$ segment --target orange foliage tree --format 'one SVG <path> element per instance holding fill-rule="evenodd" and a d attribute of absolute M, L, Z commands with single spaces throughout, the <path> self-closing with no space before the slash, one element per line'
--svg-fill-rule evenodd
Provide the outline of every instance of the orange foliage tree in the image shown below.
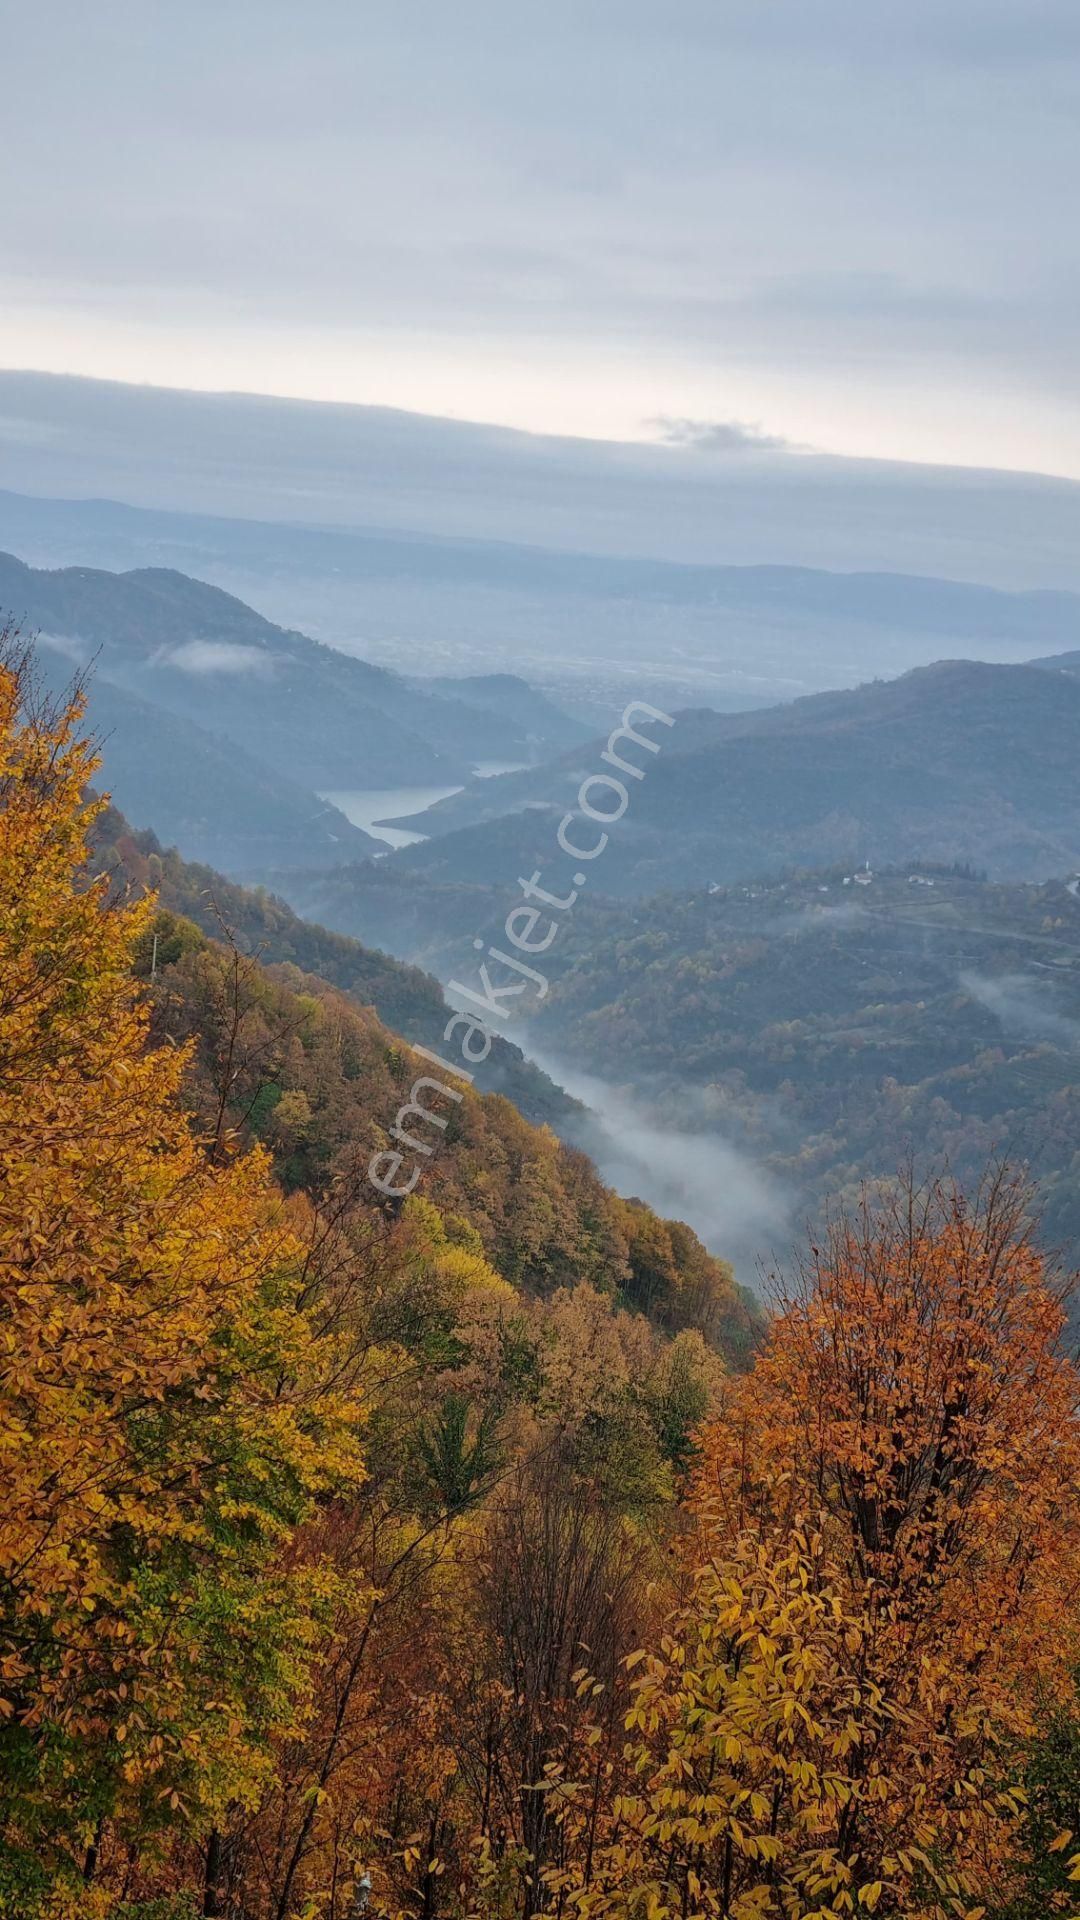
<path fill-rule="evenodd" d="M 685 1599 L 641 1667 L 628 1724 L 635 1786 L 614 1801 L 604 1849 L 558 1881 L 559 1894 L 582 1914 L 702 1914 L 732 1920 L 819 1920 L 874 1910 L 909 1920 L 974 1920 L 1009 1891 L 1020 1807 L 1016 1756 L 1036 1729 L 1036 1702 L 1069 1697 L 1068 1672 L 1076 1657 L 1078 1375 L 1061 1350 L 1063 1299 L 1030 1239 L 1023 1190 L 999 1174 L 970 1206 L 946 1184 L 838 1220 L 784 1303 L 754 1373 L 729 1384 L 722 1417 L 706 1430 L 692 1500 L 696 1525 Z M 560 1784 L 564 1821 L 581 1821 L 580 1795 Z"/>

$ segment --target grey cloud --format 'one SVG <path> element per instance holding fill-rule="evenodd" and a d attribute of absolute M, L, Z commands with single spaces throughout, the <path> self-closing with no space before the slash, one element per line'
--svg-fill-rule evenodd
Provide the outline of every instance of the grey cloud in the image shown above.
<path fill-rule="evenodd" d="M 752 424 L 736 421 L 704 421 L 660 415 L 646 422 L 666 444 L 712 453 L 736 453 L 746 451 L 773 451 L 791 448 L 792 443 L 781 436 L 768 433 L 757 423 Z"/>

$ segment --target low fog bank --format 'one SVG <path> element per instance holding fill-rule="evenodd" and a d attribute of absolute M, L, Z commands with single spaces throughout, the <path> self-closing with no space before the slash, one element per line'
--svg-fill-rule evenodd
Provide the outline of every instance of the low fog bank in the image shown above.
<path fill-rule="evenodd" d="M 1047 1042 L 1067 1050 L 1080 1047 L 1080 1021 L 1061 1012 L 1055 1004 L 1057 981 L 1036 981 L 1029 975 L 1017 972 L 989 977 L 968 969 L 959 975 L 961 987 L 997 1019 L 1004 1031 L 1024 1039 Z"/>
<path fill-rule="evenodd" d="M 665 1125 L 641 1093 L 580 1071 L 519 1033 L 516 1037 L 531 1059 L 589 1111 L 572 1128 L 572 1141 L 590 1155 L 605 1180 L 623 1195 L 641 1198 L 663 1216 L 681 1219 L 695 1230 L 711 1252 L 733 1262 L 738 1280 L 762 1294 L 763 1273 L 786 1265 L 798 1232 L 792 1195 L 756 1161 L 714 1131 Z M 691 1106 L 700 1099 L 698 1089 L 687 1090 Z"/>

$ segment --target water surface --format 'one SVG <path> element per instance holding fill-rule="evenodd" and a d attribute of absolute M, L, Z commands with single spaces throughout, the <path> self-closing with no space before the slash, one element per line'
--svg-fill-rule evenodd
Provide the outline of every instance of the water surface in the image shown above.
<path fill-rule="evenodd" d="M 338 808 L 352 824 L 370 833 L 391 848 L 402 847 L 422 840 L 428 836 L 400 828 L 379 825 L 380 820 L 420 814 L 439 800 L 462 791 L 460 785 L 448 786 L 420 786 L 323 792 L 321 797 Z"/>

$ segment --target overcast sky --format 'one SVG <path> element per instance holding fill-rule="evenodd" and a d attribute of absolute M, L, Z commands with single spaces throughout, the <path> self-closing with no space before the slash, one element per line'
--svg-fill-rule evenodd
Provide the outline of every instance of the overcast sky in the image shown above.
<path fill-rule="evenodd" d="M 0 197 L 0 363 L 178 385 L 349 399 L 569 433 L 696 440 L 737 453 L 741 435 L 885 457 L 1022 467 L 1080 477 L 1080 9 L 1074 0 L 402 0 L 184 0 L 184 4 L 0 0 L 7 130 Z"/>

